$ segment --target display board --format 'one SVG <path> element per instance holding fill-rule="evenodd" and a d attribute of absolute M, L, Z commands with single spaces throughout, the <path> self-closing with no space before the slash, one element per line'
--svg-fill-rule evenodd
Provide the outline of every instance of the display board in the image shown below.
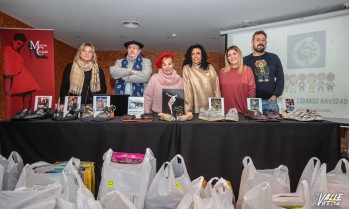
<path fill-rule="evenodd" d="M 348 80 L 349 76 L 349 40 L 348 36 L 349 32 L 349 9 L 335 12 L 268 24 L 236 29 L 220 32 L 227 35 L 227 46 L 236 45 L 242 50 L 244 56 L 250 54 L 253 50 L 251 42 L 253 33 L 259 30 L 264 30 L 267 34 L 267 44 L 266 51 L 277 54 L 281 61 L 283 66 L 285 79 L 285 87 L 282 95 L 279 99 L 280 103 L 286 98 L 293 98 L 297 109 L 303 109 L 312 108 L 325 117 L 338 118 L 344 118 L 349 119 L 349 84 Z"/>

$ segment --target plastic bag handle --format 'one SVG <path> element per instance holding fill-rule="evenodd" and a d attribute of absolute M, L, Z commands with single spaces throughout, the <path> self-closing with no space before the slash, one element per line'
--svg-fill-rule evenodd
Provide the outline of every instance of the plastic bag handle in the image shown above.
<path fill-rule="evenodd" d="M 334 170 L 338 173 L 340 173 L 344 175 L 349 175 L 349 162 L 343 158 L 339 160 Z M 344 164 L 345 171 L 342 170 L 342 164 Z"/>
<path fill-rule="evenodd" d="M 164 177 L 167 177 L 174 178 L 173 170 L 172 165 L 172 164 L 168 162 L 165 162 L 159 170 L 160 173 L 161 171 L 161 175 Z M 167 176 L 165 176 L 165 175 L 167 171 Z"/>

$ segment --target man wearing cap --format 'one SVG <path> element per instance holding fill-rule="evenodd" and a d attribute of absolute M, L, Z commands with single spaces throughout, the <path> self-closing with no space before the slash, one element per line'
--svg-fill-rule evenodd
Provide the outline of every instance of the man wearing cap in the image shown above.
<path fill-rule="evenodd" d="M 143 97 L 144 90 L 149 80 L 152 73 L 152 66 L 150 60 L 146 58 L 143 58 L 141 54 L 141 49 L 145 46 L 141 43 L 135 40 L 124 43 L 124 45 L 127 50 L 127 56 L 122 59 L 117 60 L 114 66 L 110 67 L 110 73 L 113 78 L 116 79 L 115 89 L 114 90 L 114 94 L 128 94 L 132 96 L 136 96 Z"/>

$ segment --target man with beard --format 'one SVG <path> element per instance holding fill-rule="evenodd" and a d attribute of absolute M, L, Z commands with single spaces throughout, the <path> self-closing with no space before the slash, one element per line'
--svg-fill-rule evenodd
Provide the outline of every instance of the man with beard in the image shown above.
<path fill-rule="evenodd" d="M 284 87 L 284 77 L 282 65 L 279 57 L 275 54 L 267 52 L 265 50 L 267 42 L 267 36 L 265 32 L 261 30 L 254 33 L 251 43 L 252 43 L 254 51 L 249 55 L 244 58 L 244 64 L 250 66 L 255 75 L 256 91 L 256 98 L 262 98 L 263 115 L 268 115 L 269 111 L 273 110 L 279 113 L 279 108 L 277 102 L 277 98 L 282 94 Z"/>

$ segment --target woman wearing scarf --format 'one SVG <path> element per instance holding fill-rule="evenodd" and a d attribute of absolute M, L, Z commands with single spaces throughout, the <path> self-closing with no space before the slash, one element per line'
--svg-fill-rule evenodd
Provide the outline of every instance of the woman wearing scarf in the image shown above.
<path fill-rule="evenodd" d="M 94 46 L 89 43 L 85 43 L 81 45 L 76 54 L 73 62 L 67 65 L 64 71 L 62 81 L 60 92 L 60 107 L 62 111 L 64 108 L 65 96 L 69 95 L 76 96 L 81 96 L 81 104 L 92 104 L 92 94 L 102 94 L 106 93 L 107 88 L 106 86 L 105 77 L 102 69 L 98 67 L 97 62 L 97 58 Z"/>
<path fill-rule="evenodd" d="M 143 58 L 141 54 L 141 50 L 144 46 L 143 44 L 137 41 L 128 41 L 124 45 L 127 50 L 127 55 L 125 58 L 117 60 L 114 66 L 110 67 L 110 73 L 113 78 L 117 80 L 115 86 L 114 94 L 128 94 L 134 96 L 143 97 L 144 90 L 149 80 L 152 73 L 152 68 L 150 60 L 146 58 Z"/>
<path fill-rule="evenodd" d="M 163 89 L 183 89 L 183 83 L 182 78 L 178 75 L 174 69 L 173 58 L 173 53 L 163 53 L 158 59 L 155 66 L 159 69 L 158 73 L 153 75 L 150 80 L 148 85 L 144 93 L 144 109 L 145 113 L 151 113 L 153 112 L 158 113 L 162 113 L 162 99 Z"/>

